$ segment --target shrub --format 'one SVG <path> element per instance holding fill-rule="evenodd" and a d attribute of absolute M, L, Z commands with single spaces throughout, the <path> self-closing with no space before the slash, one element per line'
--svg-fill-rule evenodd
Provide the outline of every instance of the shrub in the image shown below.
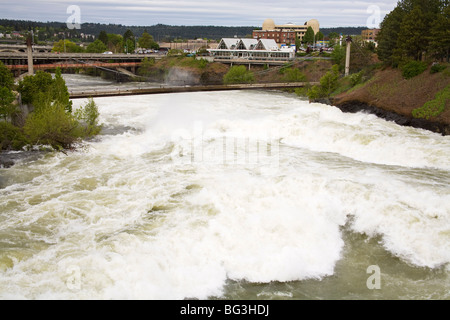
<path fill-rule="evenodd" d="M 17 112 L 17 108 L 16 107 L 13 103 L 16 98 L 12 91 L 9 88 L 0 86 L 0 117 L 4 119 L 6 121 L 10 118 Z"/>
<path fill-rule="evenodd" d="M 419 61 L 410 61 L 401 67 L 403 77 L 406 79 L 410 79 L 419 75 L 423 73 L 427 68 L 427 64 L 423 62 Z"/>
<path fill-rule="evenodd" d="M 56 149 L 64 149 L 69 148 L 80 138 L 78 129 L 79 123 L 70 113 L 67 113 L 63 105 L 58 103 L 51 103 L 46 105 L 42 105 L 39 109 L 30 114 L 27 119 L 24 128 L 24 132 L 29 138 L 32 144 L 39 145 L 49 145 Z"/>
<path fill-rule="evenodd" d="M 363 78 L 363 71 L 358 72 L 360 73 L 352 74 L 350 77 L 350 82 L 352 86 L 353 87 L 361 83 Z"/>
<path fill-rule="evenodd" d="M 433 74 L 441 72 L 445 70 L 446 70 L 447 67 L 443 65 L 441 65 L 437 63 L 435 64 L 433 64 L 431 68 L 430 73 Z"/>
<path fill-rule="evenodd" d="M 283 71 L 284 75 L 283 77 L 283 81 L 288 82 L 304 82 L 307 80 L 305 75 L 297 68 L 288 68 Z"/>
<path fill-rule="evenodd" d="M 250 83 L 254 82 L 254 77 L 253 73 L 247 70 L 245 66 L 235 66 L 231 67 L 227 74 L 226 73 L 223 80 L 225 84 L 235 84 L 246 83 Z"/>
<path fill-rule="evenodd" d="M 429 120 L 430 119 L 438 116 L 445 111 L 446 102 L 450 101 L 450 85 L 444 89 L 436 94 L 435 99 L 427 102 L 423 107 L 413 110 L 412 115 L 416 118 L 421 118 Z"/>
<path fill-rule="evenodd" d="M 0 150 L 19 150 L 21 149 L 30 143 L 21 129 L 7 122 L 0 121 Z"/>
<path fill-rule="evenodd" d="M 320 80 L 320 86 L 314 86 L 308 91 L 308 95 L 309 99 L 313 101 L 321 98 L 325 98 L 325 97 L 329 98 L 333 92 L 337 89 L 339 82 L 339 65 L 333 65 L 332 70 L 328 71 Z"/>
<path fill-rule="evenodd" d="M 80 121 L 80 126 L 79 128 L 80 132 L 76 135 L 87 137 L 91 137 L 99 134 L 102 128 L 98 123 L 99 113 L 98 108 L 96 104 L 92 98 L 90 98 L 87 104 L 83 107 L 77 110 L 75 114 L 76 119 Z"/>

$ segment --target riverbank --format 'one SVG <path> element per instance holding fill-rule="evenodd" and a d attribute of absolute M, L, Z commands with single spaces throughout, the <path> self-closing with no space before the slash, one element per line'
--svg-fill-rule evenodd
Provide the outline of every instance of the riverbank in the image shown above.
<path fill-rule="evenodd" d="M 366 82 L 355 87 L 335 95 L 330 100 L 331 104 L 346 112 L 353 112 L 365 111 L 376 115 L 389 121 L 393 121 L 400 125 L 425 129 L 437 133 L 445 135 L 450 135 L 450 98 L 439 103 L 443 104 L 443 111 L 436 116 L 431 116 L 427 119 L 413 117 L 414 111 L 419 109 L 435 99 L 437 95 L 443 92 L 447 92 L 450 84 L 450 67 L 447 66 L 447 69 L 441 72 L 432 73 L 430 68 L 419 75 L 411 79 L 404 79 L 400 70 L 391 68 L 383 70 L 378 70 L 371 79 Z"/>

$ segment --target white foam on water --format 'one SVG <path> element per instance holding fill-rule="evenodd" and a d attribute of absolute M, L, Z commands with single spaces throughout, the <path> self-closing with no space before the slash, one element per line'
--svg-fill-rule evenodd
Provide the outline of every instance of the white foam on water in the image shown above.
<path fill-rule="evenodd" d="M 260 283 L 318 279 L 333 275 L 345 247 L 340 229 L 350 221 L 353 231 L 373 236 L 380 235 L 387 251 L 414 265 L 434 268 L 450 264 L 449 138 L 415 129 L 404 128 L 365 114 L 344 114 L 332 107 L 308 103 L 287 95 L 255 92 L 207 93 L 143 96 L 130 98 L 97 99 L 103 124 L 135 128 L 121 134 L 102 136 L 77 152 L 49 156 L 31 164 L 10 168 L 12 173 L 31 172 L 35 178 L 24 183 L 18 182 L 0 190 L 1 206 L 0 245 L 7 234 L 17 234 L 20 240 L 14 245 L 28 249 L 26 255 L 13 246 L 0 252 L 0 298 L 51 299 L 171 299 L 220 297 L 227 279 Z M 245 162 L 223 161 L 223 136 L 231 139 L 280 143 L 275 165 L 249 161 Z M 207 152 L 217 151 L 218 162 L 199 161 L 189 156 L 193 141 Z M 76 108 L 85 101 L 75 102 Z"/>

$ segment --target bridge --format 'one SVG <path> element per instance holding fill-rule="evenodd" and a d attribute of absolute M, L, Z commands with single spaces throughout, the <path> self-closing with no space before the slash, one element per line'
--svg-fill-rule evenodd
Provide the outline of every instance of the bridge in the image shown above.
<path fill-rule="evenodd" d="M 296 82 L 294 83 L 267 83 L 245 84 L 221 85 L 190 86 L 167 86 L 161 85 L 160 87 L 127 89 L 101 90 L 73 91 L 69 92 L 71 99 L 94 98 L 99 97 L 108 97 L 125 96 L 142 95 L 157 94 L 170 93 L 193 92 L 220 91 L 243 90 L 266 90 L 289 89 L 304 87 L 308 85 L 315 85 L 319 83 Z"/>
<path fill-rule="evenodd" d="M 27 49 L 27 48 L 26 44 L 0 44 L 0 52 L 17 53 L 25 53 Z M 33 48 L 34 52 L 39 53 L 46 53 L 51 52 L 53 47 L 52 46 L 48 46 L 34 45 Z"/>
<path fill-rule="evenodd" d="M 79 68 L 95 68 L 118 73 L 124 73 L 116 70 L 120 68 L 123 70 L 129 69 L 134 73 L 136 69 L 142 62 L 146 58 L 158 60 L 164 56 L 160 54 L 102 54 L 80 53 L 52 53 L 34 52 L 31 58 L 33 62 L 33 69 L 38 70 L 54 70 L 58 67 L 62 69 Z M 22 74 L 28 70 L 28 55 L 24 52 L 0 52 L 0 61 L 13 72 L 16 78 L 20 77 Z"/>

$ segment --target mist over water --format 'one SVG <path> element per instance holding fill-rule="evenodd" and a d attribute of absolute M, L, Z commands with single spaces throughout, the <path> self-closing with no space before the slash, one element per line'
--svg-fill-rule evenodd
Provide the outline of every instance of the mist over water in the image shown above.
<path fill-rule="evenodd" d="M 0 298 L 41 299 L 333 299 L 449 299 L 450 225 L 450 138 L 418 129 L 402 127 L 367 114 L 345 114 L 330 106 L 309 103 L 289 94 L 260 91 L 237 92 L 192 93 L 96 99 L 104 128 L 103 134 L 66 155 L 60 153 L 24 160 L 9 169 L 0 169 Z M 379 266 L 381 288 L 372 290 L 367 286 L 369 266 Z M 74 108 L 84 104 L 84 100 L 74 100 Z"/>

